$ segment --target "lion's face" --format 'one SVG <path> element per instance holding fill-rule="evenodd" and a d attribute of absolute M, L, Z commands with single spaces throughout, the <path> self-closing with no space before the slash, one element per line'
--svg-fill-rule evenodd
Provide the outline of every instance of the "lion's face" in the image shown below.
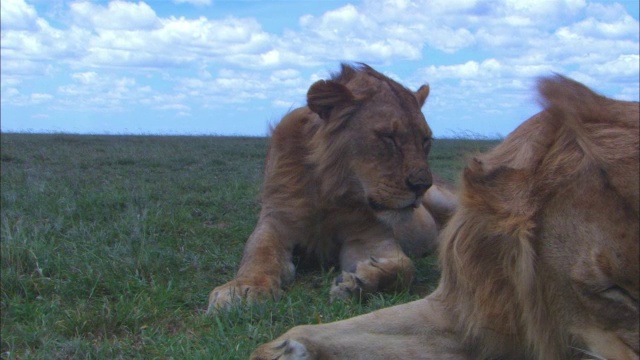
<path fill-rule="evenodd" d="M 310 88 L 308 95 L 308 106 L 325 121 L 325 143 L 319 148 L 337 149 L 338 158 L 331 158 L 330 162 L 343 164 L 341 170 L 348 183 L 352 184 L 350 192 L 358 196 L 375 211 L 411 209 L 419 205 L 421 197 L 432 184 L 432 178 L 427 159 L 432 141 L 432 133 L 426 122 L 421 109 L 429 93 L 429 87 L 425 85 L 416 92 L 409 91 L 394 81 L 372 70 L 356 74 L 349 74 L 348 69 L 343 69 L 343 81 L 319 81 Z"/>
<path fill-rule="evenodd" d="M 370 105 L 366 106 L 352 118 L 347 130 L 355 135 L 350 145 L 349 155 L 351 168 L 361 187 L 367 203 L 375 210 L 385 210 L 411 208 L 418 205 L 422 196 L 432 183 L 432 178 L 427 159 L 431 145 L 431 132 L 415 100 L 410 104 L 412 108 L 404 109 L 380 105 L 376 105 L 377 99 L 373 98 Z"/>
<path fill-rule="evenodd" d="M 558 216 L 547 220 L 545 225 L 553 226 L 555 234 L 550 234 L 542 244 L 541 262 L 550 283 L 555 283 L 549 295 L 556 309 L 552 310 L 567 327 L 567 331 L 575 340 L 579 348 L 587 349 L 606 358 L 617 358 L 626 351 L 631 359 L 640 352 L 639 333 L 639 286 L 640 276 L 638 232 L 638 215 L 620 206 L 619 200 L 610 194 L 598 194 L 598 187 L 586 185 L 579 191 L 569 191 L 569 198 L 550 202 L 550 210 L 560 210 L 567 216 L 584 220 L 579 228 L 567 227 L 567 221 Z M 608 214 L 605 218 L 583 208 L 593 209 L 596 202 L 598 207 Z M 563 293 L 563 297 L 554 297 L 553 293 Z M 581 240 L 568 242 L 568 238 Z M 592 193 L 586 199 L 584 193 Z"/>

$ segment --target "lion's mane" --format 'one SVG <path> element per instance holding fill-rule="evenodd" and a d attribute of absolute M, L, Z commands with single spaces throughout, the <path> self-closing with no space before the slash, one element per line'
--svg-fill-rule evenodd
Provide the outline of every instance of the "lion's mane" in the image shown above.
<path fill-rule="evenodd" d="M 561 194 L 566 187 L 576 186 L 594 176 L 601 176 L 609 196 L 614 196 L 622 207 L 638 220 L 638 106 L 633 107 L 598 95 L 578 83 L 559 75 L 539 81 L 540 100 L 546 110 L 522 125 L 492 152 L 472 158 L 462 176 L 461 205 L 442 234 L 443 244 L 440 257 L 443 270 L 440 286 L 447 301 L 446 305 L 457 318 L 458 330 L 481 359 L 508 350 L 511 354 L 534 353 L 545 359 L 558 358 L 567 351 L 570 338 L 547 304 L 545 297 L 552 296 L 547 290 L 544 277 L 539 275 L 537 252 L 540 239 L 536 236 L 540 225 L 538 218 L 549 200 Z"/>

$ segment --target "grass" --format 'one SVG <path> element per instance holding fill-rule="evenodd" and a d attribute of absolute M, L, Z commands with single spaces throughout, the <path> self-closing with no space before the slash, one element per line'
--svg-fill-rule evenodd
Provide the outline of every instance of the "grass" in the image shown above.
<path fill-rule="evenodd" d="M 108 358 L 245 359 L 256 346 L 277 336 L 293 325 L 339 320 L 422 297 L 435 288 L 439 275 L 435 258 L 428 257 L 415 261 L 419 271 L 416 283 L 409 293 L 378 295 L 369 301 L 329 304 L 328 295 L 331 280 L 335 275 L 332 269 L 299 272 L 294 284 L 280 301 L 242 307 L 211 317 L 205 315 L 208 292 L 234 276 L 246 240 L 257 221 L 259 190 L 268 140 L 263 138 L 219 137 L 99 136 L 52 134 L 1 134 L 1 356 L 5 359 L 99 359 Z M 463 165 L 464 154 L 488 148 L 496 142 L 477 140 L 443 140 L 436 141 L 431 157 L 432 170 L 453 182 Z"/>

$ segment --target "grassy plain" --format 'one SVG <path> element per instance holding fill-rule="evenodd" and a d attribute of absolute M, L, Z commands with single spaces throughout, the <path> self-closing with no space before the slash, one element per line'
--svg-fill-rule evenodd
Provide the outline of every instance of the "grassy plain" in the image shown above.
<path fill-rule="evenodd" d="M 101 136 L 53 134 L 1 134 L 1 357 L 7 359 L 132 359 L 245 359 L 257 345 L 273 338 L 294 325 L 334 321 L 419 298 L 434 289 L 439 275 L 435 258 L 427 257 L 416 261 L 419 271 L 416 283 L 410 292 L 392 295 L 379 295 L 369 301 L 329 304 L 328 293 L 334 269 L 310 270 L 299 273 L 294 284 L 280 301 L 242 307 L 211 317 L 204 315 L 209 291 L 232 278 L 242 253 L 244 242 L 254 228 L 259 208 L 259 191 L 268 140 L 264 138 L 219 137 Z M 434 144 L 431 157 L 432 170 L 453 182 L 462 168 L 464 155 L 489 148 L 497 142 L 477 140 L 442 140 Z"/>

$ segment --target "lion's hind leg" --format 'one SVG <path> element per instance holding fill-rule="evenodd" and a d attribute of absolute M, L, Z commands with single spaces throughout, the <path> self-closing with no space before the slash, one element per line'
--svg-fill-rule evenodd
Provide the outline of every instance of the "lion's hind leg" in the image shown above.
<path fill-rule="evenodd" d="M 331 301 L 338 299 L 346 299 L 374 293 L 380 291 L 395 291 L 407 289 L 414 277 L 415 268 L 411 260 L 406 256 L 397 242 L 393 238 L 387 239 L 355 239 L 344 243 L 340 254 L 342 273 L 335 280 L 330 292 Z"/>

